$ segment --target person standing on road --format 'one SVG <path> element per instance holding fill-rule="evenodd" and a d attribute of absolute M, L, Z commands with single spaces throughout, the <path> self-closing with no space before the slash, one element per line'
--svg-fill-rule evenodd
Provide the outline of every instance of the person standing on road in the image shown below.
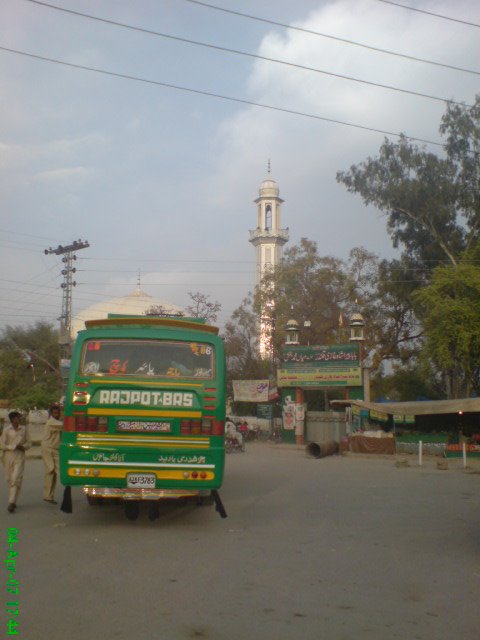
<path fill-rule="evenodd" d="M 42 455 L 46 470 L 44 484 L 44 501 L 57 505 L 54 495 L 56 485 L 59 474 L 59 449 L 63 424 L 60 418 L 60 407 L 57 403 L 50 406 L 49 417 L 45 425 L 44 435 L 41 443 Z"/>
<path fill-rule="evenodd" d="M 11 411 L 8 416 L 11 424 L 5 427 L 0 437 L 0 448 L 2 452 L 2 459 L 5 469 L 6 478 L 8 487 L 8 505 L 7 509 L 11 513 L 15 512 L 16 503 L 21 487 L 25 462 L 25 451 L 31 447 L 31 442 L 29 432 L 27 426 L 20 425 L 20 420 L 21 414 L 16 411 Z"/>

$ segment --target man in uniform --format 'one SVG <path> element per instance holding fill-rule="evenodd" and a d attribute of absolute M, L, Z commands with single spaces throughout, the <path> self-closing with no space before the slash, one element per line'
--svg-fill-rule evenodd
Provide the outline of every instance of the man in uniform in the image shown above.
<path fill-rule="evenodd" d="M 17 498 L 22 484 L 25 459 L 25 451 L 32 446 L 27 426 L 20 425 L 20 413 L 16 411 L 11 411 L 8 416 L 11 424 L 5 427 L 0 437 L 0 447 L 4 464 L 8 489 L 8 505 L 7 509 L 11 513 L 15 512 Z"/>
<path fill-rule="evenodd" d="M 41 443 L 42 453 L 42 457 L 46 468 L 44 484 L 44 500 L 49 503 L 56 504 L 54 497 L 55 486 L 59 475 L 59 449 L 63 424 L 60 419 L 60 407 L 57 403 L 50 406 L 49 417 L 45 425 L 44 435 Z"/>

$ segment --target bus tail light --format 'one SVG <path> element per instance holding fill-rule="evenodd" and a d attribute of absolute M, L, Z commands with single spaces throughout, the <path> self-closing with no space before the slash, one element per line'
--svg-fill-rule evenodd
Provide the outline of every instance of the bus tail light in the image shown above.
<path fill-rule="evenodd" d="M 80 391 L 75 390 L 73 393 L 73 397 L 72 400 L 74 405 L 86 405 L 89 403 L 90 399 L 90 395 L 88 392 Z"/>
<path fill-rule="evenodd" d="M 224 421 L 222 420 L 213 419 L 212 430 L 212 435 L 219 435 L 223 436 L 224 434 L 225 428 Z"/>
<path fill-rule="evenodd" d="M 180 424 L 180 433 L 184 435 L 224 435 L 224 422 L 211 417 L 200 420 L 182 420 Z"/>
<path fill-rule="evenodd" d="M 191 423 L 191 431 L 192 435 L 199 435 L 201 432 L 202 421 L 200 420 L 192 420 Z"/>
<path fill-rule="evenodd" d="M 181 421 L 180 430 L 181 434 L 187 435 L 191 434 L 191 420 L 183 420 Z"/>
<path fill-rule="evenodd" d="M 85 414 L 78 414 L 73 416 L 66 416 L 64 419 L 64 431 L 73 432 L 108 432 L 108 421 L 107 417 L 88 416 Z"/>

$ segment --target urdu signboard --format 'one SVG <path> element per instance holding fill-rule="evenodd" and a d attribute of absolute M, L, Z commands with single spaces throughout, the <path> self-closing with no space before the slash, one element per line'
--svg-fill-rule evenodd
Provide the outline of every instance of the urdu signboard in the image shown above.
<path fill-rule="evenodd" d="M 281 363 L 277 373 L 278 385 L 282 387 L 309 387 L 313 388 L 330 387 L 351 387 L 362 386 L 362 374 L 359 359 L 358 344 L 345 344 L 344 345 L 314 346 L 300 346 L 284 347 L 281 357 Z"/>

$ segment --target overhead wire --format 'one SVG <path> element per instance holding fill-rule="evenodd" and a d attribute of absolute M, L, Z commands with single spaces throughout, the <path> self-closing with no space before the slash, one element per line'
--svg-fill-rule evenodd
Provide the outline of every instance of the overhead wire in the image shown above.
<path fill-rule="evenodd" d="M 366 131 L 378 133 L 388 136 L 400 137 L 400 133 L 345 121 L 326 117 L 281 107 L 260 103 L 250 100 L 223 95 L 217 93 L 149 79 L 143 78 L 136 76 L 109 71 L 84 65 L 77 64 L 35 54 L 4 46 L 0 46 L 0 50 L 11 53 L 59 65 L 100 74 L 168 88 L 195 94 L 266 109 L 269 110 L 350 127 Z M 442 148 L 445 147 L 443 143 L 404 134 L 408 140 L 427 144 Z"/>
<path fill-rule="evenodd" d="M 47 237 L 31 234 L 19 232 L 4 229 L 0 229 L 0 232 L 9 234 L 22 236 L 29 237 L 37 239 L 41 239 L 46 240 L 50 242 L 53 240 L 49 237 Z"/>
<path fill-rule="evenodd" d="M 449 21 L 458 23 L 478 28 L 480 28 L 480 24 L 452 17 L 422 9 L 406 5 L 390 0 L 376 0 L 379 2 L 386 4 L 392 5 L 403 9 L 412 11 L 431 16 Z"/>
<path fill-rule="evenodd" d="M 244 18 L 269 24 L 287 29 L 305 33 L 342 42 L 348 44 L 385 54 L 403 58 L 418 62 L 476 75 L 480 75 L 480 71 L 469 69 L 414 56 L 397 52 L 390 50 L 381 48 L 351 40 L 296 26 L 260 17 L 207 3 L 200 0 L 184 0 L 187 2 L 206 8 L 230 14 Z M 38 0 L 27 0 L 35 3 Z"/>
<path fill-rule="evenodd" d="M 151 35 L 193 45 L 242 56 L 248 57 L 307 71 L 371 86 L 441 102 L 450 102 L 454 104 L 462 105 L 463 104 L 454 100 L 412 90 L 363 79 L 343 74 L 331 72 L 324 70 L 279 59 L 212 44 L 160 32 L 123 23 L 109 19 L 106 19 L 61 7 L 37 0 L 25 0 L 32 3 L 87 19 L 96 21 Z"/>

